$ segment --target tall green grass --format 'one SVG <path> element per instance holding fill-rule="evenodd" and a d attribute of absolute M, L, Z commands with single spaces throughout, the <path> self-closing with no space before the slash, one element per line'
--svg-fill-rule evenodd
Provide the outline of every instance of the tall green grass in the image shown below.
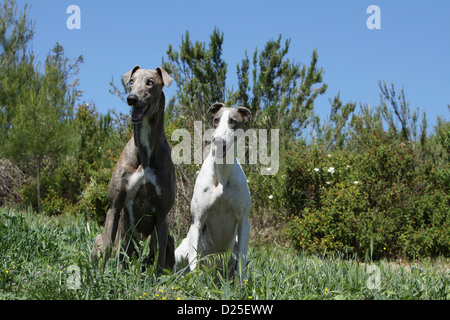
<path fill-rule="evenodd" d="M 40 216 L 29 210 L 20 211 L 2 208 L 0 214 L 0 299 L 158 299 L 238 299 L 242 300 L 279 299 L 287 300 L 296 299 L 450 299 L 449 260 L 428 260 L 397 263 L 385 261 L 365 262 L 343 255 L 325 256 L 305 255 L 282 247 L 250 247 L 246 279 L 241 279 L 237 276 L 230 278 L 225 268 L 219 268 L 220 264 L 204 263 L 201 267 L 190 273 L 183 272 L 167 273 L 157 277 L 152 266 L 143 269 L 143 261 L 134 257 L 130 258 L 129 268 L 123 269 L 114 258 L 99 266 L 92 265 L 90 253 L 95 236 L 100 232 L 100 228 L 82 218 Z M 70 289 L 78 274 L 80 278 L 78 289 Z M 71 265 L 78 270 L 73 273 Z M 372 265 L 377 267 L 373 270 L 368 267 Z"/>

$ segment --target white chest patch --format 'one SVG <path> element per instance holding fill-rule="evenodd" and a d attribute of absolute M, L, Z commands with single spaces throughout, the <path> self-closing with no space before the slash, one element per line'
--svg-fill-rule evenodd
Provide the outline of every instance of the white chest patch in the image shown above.
<path fill-rule="evenodd" d="M 147 167 L 144 171 L 141 166 L 134 173 L 129 176 L 128 182 L 126 187 L 127 195 L 127 199 L 133 199 L 141 186 L 147 183 L 151 183 L 155 188 L 156 193 L 160 196 L 162 194 L 161 189 L 157 183 L 156 179 L 156 175 L 153 169 Z"/>

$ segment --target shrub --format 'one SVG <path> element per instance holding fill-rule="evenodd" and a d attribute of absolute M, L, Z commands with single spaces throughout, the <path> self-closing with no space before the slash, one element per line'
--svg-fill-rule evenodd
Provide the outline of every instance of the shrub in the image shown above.
<path fill-rule="evenodd" d="M 430 165 L 416 160 L 413 143 L 396 143 L 392 135 L 379 131 L 363 131 L 359 139 L 353 139 L 359 143 L 356 153 L 353 146 L 327 154 L 301 147 L 288 155 L 284 193 L 290 218 L 284 230 L 287 237 L 296 248 L 312 252 L 335 251 L 345 251 L 362 255 L 371 253 L 373 258 L 407 256 L 449 255 L 450 234 L 449 197 L 437 184 Z"/>
<path fill-rule="evenodd" d="M 251 229 L 251 238 L 261 243 L 268 242 L 272 242 L 277 236 L 281 230 L 281 225 L 283 209 L 283 195 L 281 186 L 284 184 L 282 182 L 284 175 L 281 169 L 277 174 L 269 175 L 261 175 L 261 168 L 267 166 L 263 165 L 243 164 L 242 166 L 246 175 L 252 199 L 252 206 L 249 218 Z"/>
<path fill-rule="evenodd" d="M 47 191 L 46 196 L 41 202 L 41 208 L 43 212 L 49 215 L 55 215 L 62 214 L 64 211 L 66 205 L 66 201 L 61 197 L 60 197 L 54 189 L 51 189 Z"/>
<path fill-rule="evenodd" d="M 24 173 L 15 165 L 9 160 L 4 158 L 0 158 L 0 206 L 12 203 L 12 204 L 20 202 L 22 200 L 19 194 L 18 195 L 18 190 L 24 181 Z"/>
<path fill-rule="evenodd" d="M 96 221 L 100 224 L 103 224 L 105 220 L 107 211 L 109 207 L 108 190 L 112 172 L 110 169 L 106 168 L 107 169 L 101 169 L 97 171 L 93 171 L 91 174 L 90 182 L 86 185 L 80 197 L 79 207 L 79 211 L 87 213 L 88 216 Z"/>

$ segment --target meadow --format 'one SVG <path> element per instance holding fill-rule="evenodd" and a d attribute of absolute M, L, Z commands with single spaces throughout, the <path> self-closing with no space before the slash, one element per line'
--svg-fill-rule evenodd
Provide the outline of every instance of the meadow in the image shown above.
<path fill-rule="evenodd" d="M 157 278 L 152 267 L 143 268 L 142 259 L 130 257 L 129 269 L 122 269 L 114 258 L 101 265 L 91 264 L 90 253 L 95 236 L 100 232 L 99 227 L 83 217 L 63 216 L 51 217 L 37 214 L 30 210 L 20 210 L 0 208 L 0 300 L 18 299 L 37 300 L 89 300 L 93 299 L 112 300 L 329 300 L 446 300 L 450 299 L 450 261 L 444 258 L 426 259 L 418 261 L 388 261 L 384 259 L 371 261 L 370 255 L 363 257 L 348 256 L 344 254 L 324 255 L 302 253 L 280 245 L 264 246 L 251 245 L 246 278 L 230 277 L 215 264 L 206 263 L 199 269 L 192 272 L 167 272 Z M 141 253 L 145 256 L 147 248 L 144 243 L 141 247 Z"/>

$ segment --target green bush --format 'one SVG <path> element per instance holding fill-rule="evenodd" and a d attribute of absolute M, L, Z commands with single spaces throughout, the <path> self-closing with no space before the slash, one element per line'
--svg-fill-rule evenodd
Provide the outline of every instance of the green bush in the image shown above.
<path fill-rule="evenodd" d="M 86 174 L 85 169 L 81 168 L 82 165 L 79 162 L 72 160 L 61 161 L 61 162 L 54 170 L 45 170 L 42 176 L 43 185 L 46 187 L 42 189 L 42 199 L 41 204 L 43 212 L 50 215 L 71 214 L 75 212 L 76 210 L 78 198 L 86 179 Z"/>
<path fill-rule="evenodd" d="M 252 207 L 249 219 L 251 227 L 251 235 L 252 239 L 256 240 L 260 243 L 273 242 L 277 237 L 281 230 L 281 226 L 283 207 L 282 187 L 281 189 L 283 173 L 280 170 L 277 174 L 271 175 L 261 175 L 261 168 L 268 168 L 264 165 L 258 165 L 244 164 L 243 167 L 247 178 L 248 184 L 252 199 Z"/>
<path fill-rule="evenodd" d="M 63 213 L 66 206 L 66 200 L 61 197 L 60 197 L 54 189 L 50 189 L 49 191 L 48 189 L 46 196 L 41 202 L 41 207 L 42 211 L 49 215 L 56 215 L 61 214 Z"/>
<path fill-rule="evenodd" d="M 41 210 L 48 215 L 67 214 L 74 213 L 80 195 L 85 183 L 87 174 L 88 167 L 83 166 L 83 163 L 76 161 L 67 159 L 66 161 L 62 161 L 54 168 L 48 166 L 41 172 Z M 37 211 L 37 198 L 36 183 L 35 179 L 28 179 L 24 184 L 20 192 L 25 207 L 30 206 Z"/>
<path fill-rule="evenodd" d="M 396 143 L 394 137 L 380 130 L 372 131 L 359 132 L 359 138 L 351 140 L 357 143 L 359 152 L 354 152 L 354 145 L 349 145 L 346 149 L 323 154 L 316 150 L 309 150 L 303 146 L 286 157 L 287 167 L 284 188 L 284 195 L 290 217 L 284 230 L 287 237 L 296 248 L 312 252 L 324 252 L 345 251 L 363 256 L 370 253 L 373 258 L 408 256 L 406 257 L 449 255 L 450 236 L 449 195 L 436 184 L 431 165 L 417 160 L 412 142 Z"/>
<path fill-rule="evenodd" d="M 79 210 L 86 213 L 90 217 L 102 225 L 104 223 L 106 215 L 109 205 L 108 194 L 107 194 L 112 172 L 110 169 L 107 168 L 96 171 L 93 171 L 91 176 L 90 181 L 86 186 L 80 198 L 79 206 Z"/>

